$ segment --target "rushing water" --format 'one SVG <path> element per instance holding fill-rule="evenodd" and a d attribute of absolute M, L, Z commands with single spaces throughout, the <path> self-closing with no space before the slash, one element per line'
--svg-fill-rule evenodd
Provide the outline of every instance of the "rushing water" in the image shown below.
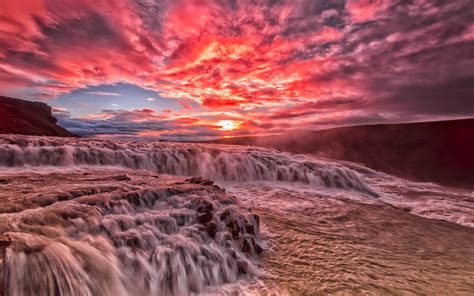
<path fill-rule="evenodd" d="M 0 166 L 14 167 L 23 166 L 49 166 L 110 165 L 121 166 L 134 169 L 144 169 L 159 173 L 186 176 L 203 176 L 211 179 L 233 181 L 247 181 L 264 180 L 308 183 L 313 185 L 346 189 L 351 189 L 376 195 L 360 177 L 357 173 L 338 164 L 319 161 L 300 155 L 293 155 L 265 149 L 196 144 L 164 143 L 150 143 L 67 139 L 61 138 L 28 138 L 11 136 L 0 139 Z"/>
<path fill-rule="evenodd" d="M 0 136 L 0 293 L 11 295 L 165 295 L 266 294 L 270 295 L 359 294 L 472 294 L 474 290 L 474 194 L 466 190 L 447 188 L 433 184 L 409 182 L 350 163 L 338 162 L 262 148 L 182 143 L 137 142 L 14 136 Z M 218 183 L 219 187 L 206 179 L 185 179 L 191 176 L 209 178 Z"/>

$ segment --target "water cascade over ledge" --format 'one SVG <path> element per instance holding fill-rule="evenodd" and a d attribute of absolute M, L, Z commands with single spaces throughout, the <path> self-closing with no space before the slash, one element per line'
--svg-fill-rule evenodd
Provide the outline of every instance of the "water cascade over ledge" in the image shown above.
<path fill-rule="evenodd" d="M 17 295 L 185 295 L 205 293 L 212 287 L 220 287 L 247 279 L 254 279 L 259 273 L 258 256 L 266 247 L 260 236 L 260 218 L 239 203 L 238 199 L 213 184 L 213 180 L 250 184 L 257 181 L 283 182 L 320 188 L 349 191 L 372 198 L 377 195 L 356 171 L 339 164 L 302 155 L 280 152 L 276 150 L 250 147 L 186 143 L 134 142 L 114 140 L 73 139 L 1 135 L 0 140 L 0 179 L 5 189 L 0 194 L 0 294 Z"/>
<path fill-rule="evenodd" d="M 159 177 L 145 171 L 89 170 L 32 173 L 19 184 L 15 181 L 25 175 L 2 175 L 4 182 L 8 183 L 6 190 L 34 184 L 40 187 L 21 196 L 1 192 L 0 231 L 0 295 L 42 295 L 187 295 L 203 292 L 207 288 L 235 282 L 259 274 L 254 259 L 264 248 L 260 239 L 259 217 L 242 208 L 236 198 L 227 194 L 209 180 L 197 178 L 185 180 L 175 177 Z"/>
<path fill-rule="evenodd" d="M 321 161 L 302 155 L 280 152 L 275 150 L 251 147 L 181 143 L 110 141 L 83 139 L 75 139 L 11 136 L 0 136 L 0 166 L 12 167 L 29 166 L 79 166 L 83 165 L 106 166 L 120 166 L 133 169 L 142 169 L 160 173 L 183 176 L 201 176 L 215 180 L 236 181 L 240 182 L 253 181 L 271 181 L 300 182 L 323 187 L 353 190 L 375 196 L 377 195 L 357 172 L 336 163 Z"/>

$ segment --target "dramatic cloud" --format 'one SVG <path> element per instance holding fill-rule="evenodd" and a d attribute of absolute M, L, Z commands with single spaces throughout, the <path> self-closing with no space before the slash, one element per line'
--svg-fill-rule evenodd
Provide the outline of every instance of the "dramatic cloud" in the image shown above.
<path fill-rule="evenodd" d="M 300 129 L 316 129 L 341 125 L 467 117 L 474 115 L 474 2 L 470 0 L 437 1 L 425 0 L 332 0 L 271 1 L 267 0 L 204 1 L 198 0 L 83 1 L 69 0 L 25 0 L 21 1 L 3 1 L 0 5 L 0 85 L 2 94 L 37 100 L 47 100 L 56 107 L 67 107 L 71 117 L 62 115 L 62 123 L 77 132 L 88 134 L 140 136 L 154 136 L 172 139 L 208 138 L 231 135 L 277 133 Z M 123 96 L 122 85 L 133 85 L 153 93 L 143 98 Z M 96 97 L 96 101 L 106 101 L 114 110 L 97 106 L 94 113 L 92 100 L 83 101 L 74 95 L 79 90 Z M 162 105 L 163 100 L 175 100 L 182 108 L 170 108 Z M 101 85 L 119 85 L 114 89 L 100 90 Z"/>

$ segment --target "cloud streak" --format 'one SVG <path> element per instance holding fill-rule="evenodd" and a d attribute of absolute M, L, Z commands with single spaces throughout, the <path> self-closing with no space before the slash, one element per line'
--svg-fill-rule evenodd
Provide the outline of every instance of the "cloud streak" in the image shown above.
<path fill-rule="evenodd" d="M 106 92 L 90 91 L 91 92 L 86 92 L 89 94 L 99 96 L 118 96 L 122 95 L 120 93 Z"/>

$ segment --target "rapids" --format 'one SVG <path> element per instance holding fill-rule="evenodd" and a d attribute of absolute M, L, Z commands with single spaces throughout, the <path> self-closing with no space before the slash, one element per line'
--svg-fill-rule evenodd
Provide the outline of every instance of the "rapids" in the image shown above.
<path fill-rule="evenodd" d="M 429 183 L 416 183 L 371 170 L 361 165 L 262 148 L 192 143 L 136 142 L 111 140 L 54 138 L 0 135 L 0 294 L 11 295 L 317 295 L 322 294 L 474 294 L 474 193 L 467 190 L 444 187 Z"/>
<path fill-rule="evenodd" d="M 236 199 L 203 178 L 183 180 L 175 177 L 158 176 L 144 171 L 123 171 L 115 169 L 99 170 L 90 168 L 77 170 L 54 170 L 30 172 L 26 178 L 18 182 L 24 175 L 16 169 L 2 174 L 3 189 L 0 195 L 2 208 L 0 216 L 1 244 L 4 253 L 1 264 L 2 288 L 6 295 L 183 295 L 202 292 L 208 287 L 235 282 L 239 279 L 256 275 L 258 271 L 251 259 L 263 251 L 259 235 L 259 217 L 242 208 Z M 10 193 L 13 189 L 22 190 L 22 197 Z M 40 187 L 33 190 L 26 189 L 33 184 Z"/>
<path fill-rule="evenodd" d="M 317 186 L 346 189 L 351 189 L 373 195 L 377 195 L 363 180 L 356 172 L 338 164 L 314 159 L 301 155 L 281 152 L 274 150 L 250 147 L 180 143 L 110 141 L 77 139 L 7 136 L 1 136 L 0 141 L 0 166 L 12 167 L 29 166 L 70 166 L 91 165 L 102 166 L 107 165 L 120 166 L 128 168 L 149 170 L 155 172 L 183 176 L 202 176 L 215 180 L 238 181 L 254 181 L 259 180 L 297 182 L 307 183 Z"/>

